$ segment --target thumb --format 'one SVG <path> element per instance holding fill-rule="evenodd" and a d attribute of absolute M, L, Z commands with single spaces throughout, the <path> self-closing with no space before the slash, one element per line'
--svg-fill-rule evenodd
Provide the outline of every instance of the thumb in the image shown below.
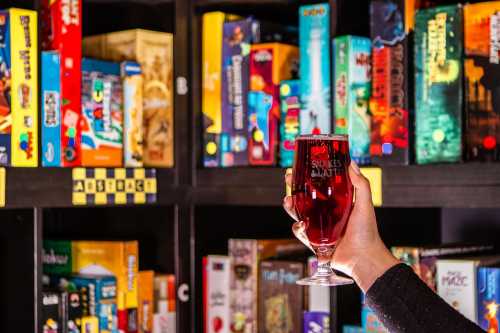
<path fill-rule="evenodd" d="M 372 206 L 371 188 L 368 179 L 362 175 L 358 165 L 352 160 L 349 169 L 349 174 L 352 184 L 357 192 L 355 192 L 356 198 L 356 202 L 355 206 L 360 207 L 368 207 Z"/>

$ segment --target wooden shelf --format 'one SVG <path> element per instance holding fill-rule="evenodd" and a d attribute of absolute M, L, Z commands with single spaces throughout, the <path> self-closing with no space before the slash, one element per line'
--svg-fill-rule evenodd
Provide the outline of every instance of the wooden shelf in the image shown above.
<path fill-rule="evenodd" d="M 421 166 L 399 166 L 383 167 L 383 207 L 443 207 L 472 208 L 476 207 L 489 208 L 500 207 L 500 164 L 487 164 L 472 163 L 468 164 L 431 165 Z M 284 189 L 283 181 L 284 169 L 278 168 L 230 168 L 226 169 L 198 169 L 197 174 L 197 186 L 193 189 L 194 202 L 203 205 L 251 205 L 260 206 L 281 205 Z"/>
<path fill-rule="evenodd" d="M 72 170 L 61 168 L 6 168 L 6 208 L 54 207 L 72 207 Z M 187 196 L 187 190 L 174 185 L 175 169 L 157 169 L 157 181 L 158 205 L 169 205 L 184 201 Z"/>

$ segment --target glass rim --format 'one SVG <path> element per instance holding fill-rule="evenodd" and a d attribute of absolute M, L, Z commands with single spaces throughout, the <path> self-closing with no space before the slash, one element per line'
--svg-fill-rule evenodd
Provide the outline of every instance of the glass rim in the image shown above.
<path fill-rule="evenodd" d="M 303 134 L 305 135 L 300 135 L 296 137 L 296 140 L 329 140 L 344 141 L 348 141 L 348 135 L 346 134 Z"/>

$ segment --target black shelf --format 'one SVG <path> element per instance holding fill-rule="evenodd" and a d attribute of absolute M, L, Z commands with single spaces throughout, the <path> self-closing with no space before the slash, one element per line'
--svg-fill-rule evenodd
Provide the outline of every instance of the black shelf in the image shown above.
<path fill-rule="evenodd" d="M 60 208 L 67 207 L 72 207 L 72 169 L 56 168 L 6 168 L 6 208 L 56 207 Z M 187 198 L 187 189 L 174 185 L 175 179 L 175 169 L 157 169 L 157 205 L 172 205 L 177 203 L 184 202 Z"/>
<path fill-rule="evenodd" d="M 383 207 L 408 207 L 476 208 L 496 208 L 500 206 L 500 164 L 463 163 L 465 164 L 451 164 L 416 166 L 390 166 L 382 168 L 382 178 Z M 198 169 L 197 174 L 197 186 L 193 189 L 194 200 L 197 204 L 206 205 L 242 205 L 259 206 L 280 205 L 285 191 L 283 181 L 284 169 L 278 168 L 236 168 L 218 169 Z"/>

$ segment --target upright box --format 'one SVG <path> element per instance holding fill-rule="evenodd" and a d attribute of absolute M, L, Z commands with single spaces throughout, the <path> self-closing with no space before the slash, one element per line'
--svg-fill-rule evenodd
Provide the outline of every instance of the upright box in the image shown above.
<path fill-rule="evenodd" d="M 82 62 L 82 124 L 81 133 L 82 165 L 89 167 L 117 167 L 122 166 L 123 144 L 123 91 L 120 73 L 120 63 L 84 58 Z"/>
<path fill-rule="evenodd" d="M 139 271 L 137 280 L 138 288 L 138 333 L 152 333 L 153 327 L 154 294 L 154 271 Z"/>
<path fill-rule="evenodd" d="M 309 312 L 323 312 L 330 313 L 330 288 L 322 286 L 309 286 L 307 294 L 308 298 L 307 307 Z M 308 260 L 308 275 L 311 276 L 316 273 L 318 264 L 317 257 L 310 257 Z"/>
<path fill-rule="evenodd" d="M 480 327 L 488 332 L 497 333 L 499 330 L 499 325 L 500 317 L 499 313 L 500 301 L 500 267 L 478 267 L 477 283 L 478 287 L 477 289 L 478 313 L 477 322 Z"/>
<path fill-rule="evenodd" d="M 373 46 L 372 51 L 372 94 L 370 102 L 371 122 L 371 140 L 370 151 L 373 164 L 380 165 L 409 164 L 410 110 L 410 103 L 412 96 L 409 84 L 412 51 L 410 34 L 413 29 L 414 22 L 415 0 L 375 0 L 370 2 L 370 29 Z"/>
<path fill-rule="evenodd" d="M 123 86 L 123 90 L 124 134 L 123 144 L 124 150 L 123 158 L 125 167 L 143 167 L 143 157 L 144 151 L 143 147 L 144 141 L 143 118 L 143 79 L 141 67 L 137 62 L 125 61 L 121 63 L 121 73 Z"/>
<path fill-rule="evenodd" d="M 42 166 L 49 167 L 58 167 L 62 165 L 61 142 L 61 106 L 60 59 L 59 52 L 49 51 L 43 51 L 41 54 L 41 86 L 42 92 L 41 96 L 42 100 L 41 114 L 41 136 L 42 158 Z"/>
<path fill-rule="evenodd" d="M 116 278 L 113 276 L 103 276 L 79 275 L 71 278 L 71 282 L 89 298 L 84 301 L 84 307 L 88 307 L 88 315 L 98 317 L 99 323 L 99 331 L 102 333 L 118 333 L 117 318 L 117 309 L 116 298 L 117 294 L 116 283 Z"/>
<path fill-rule="evenodd" d="M 224 12 L 211 12 L 203 15 L 202 31 L 202 113 L 203 117 L 202 121 L 203 125 L 203 165 L 206 167 L 216 167 L 221 166 L 221 160 L 220 137 L 222 130 L 222 63 L 223 27 L 226 16 Z"/>
<path fill-rule="evenodd" d="M 369 100 L 371 93 L 371 40 L 365 37 L 349 36 L 336 37 L 333 41 L 333 46 L 335 57 L 334 75 L 335 93 L 335 134 L 349 134 L 350 157 L 360 165 L 365 165 L 370 163 L 370 137 L 371 121 L 369 109 Z"/>
<path fill-rule="evenodd" d="M 230 285 L 231 265 L 230 258 L 227 256 L 210 255 L 203 258 L 203 293 L 204 315 L 204 333 L 231 333 L 230 322 Z"/>
<path fill-rule="evenodd" d="M 35 11 L 14 8 L 0 11 L 0 165 L 19 167 L 38 167 L 38 48 L 37 15 Z"/>
<path fill-rule="evenodd" d="M 373 311 L 368 306 L 364 305 L 362 307 L 361 321 L 362 319 L 362 329 L 364 333 L 389 333 L 389 332 L 382 323 Z"/>
<path fill-rule="evenodd" d="M 282 168 L 292 167 L 294 157 L 295 141 L 296 137 L 300 134 L 300 112 L 301 108 L 300 99 L 300 80 L 286 80 L 281 82 L 280 87 L 281 116 L 280 127 L 280 140 L 279 163 Z"/>
<path fill-rule="evenodd" d="M 267 43 L 263 44 L 255 44 L 251 46 L 250 63 L 250 91 L 248 95 L 248 125 L 249 148 L 248 153 L 250 165 L 276 165 L 278 161 L 277 155 L 278 149 L 280 109 L 280 90 L 279 85 L 281 81 L 291 79 L 294 67 L 298 60 L 298 48 L 294 46 L 280 43 Z"/>
<path fill-rule="evenodd" d="M 83 49 L 86 56 L 114 61 L 121 61 L 125 60 L 136 61 L 141 65 L 144 80 L 143 89 L 144 137 L 144 165 L 154 167 L 172 167 L 174 163 L 174 149 L 173 134 L 174 130 L 173 115 L 173 34 L 139 29 L 125 31 L 115 32 L 103 35 L 87 37 L 83 39 Z"/>
<path fill-rule="evenodd" d="M 221 166 L 244 166 L 248 165 L 248 141 L 247 137 L 248 121 L 248 110 L 247 97 L 249 89 L 249 71 L 250 45 L 253 41 L 252 35 L 252 31 L 254 20 L 250 18 L 223 23 L 222 56 L 219 61 L 222 61 L 221 94 L 222 101 L 221 105 L 222 109 L 222 130 L 220 139 L 221 159 Z M 213 43 L 213 36 L 208 42 Z"/>
<path fill-rule="evenodd" d="M 499 37 L 500 33 L 500 0 L 481 3 L 464 5 L 464 12 L 465 58 L 464 62 L 465 82 L 465 125 L 466 159 L 473 161 L 500 161 L 500 83 L 497 79 L 500 75 L 500 57 L 499 53 L 500 47 Z"/>
<path fill-rule="evenodd" d="M 300 89 L 302 106 L 300 116 L 301 130 L 301 134 L 329 134 L 332 130 L 331 91 L 330 74 L 331 76 L 330 51 L 330 8 L 328 3 L 303 6 L 299 7 L 299 27 L 300 65 L 300 80 L 301 84 Z"/>
<path fill-rule="evenodd" d="M 416 247 L 392 247 L 391 251 L 394 256 L 408 265 L 412 267 L 415 272 L 433 291 L 437 291 L 436 280 L 436 260 L 446 258 L 469 255 L 484 255 L 491 254 L 494 250 L 494 246 L 490 245 L 475 245 L 453 244 L 445 244 L 447 245 Z"/>
<path fill-rule="evenodd" d="M 154 278 L 154 297 L 155 303 L 154 308 L 154 312 L 163 314 L 175 312 L 176 294 L 175 275 L 171 274 L 156 274 Z"/>
<path fill-rule="evenodd" d="M 53 291 L 42 291 L 42 298 L 41 319 L 43 331 L 45 333 L 63 333 L 62 328 L 61 300 L 60 293 Z"/>
<path fill-rule="evenodd" d="M 303 315 L 303 333 L 330 333 L 330 317 L 329 313 L 323 312 L 310 312 L 306 311 Z"/>
<path fill-rule="evenodd" d="M 304 303 L 304 289 L 295 282 L 304 276 L 304 264 L 299 262 L 272 260 L 261 261 L 259 269 L 258 310 L 258 332 L 263 333 L 285 332 L 294 333 L 302 333 L 302 322 Z"/>
<path fill-rule="evenodd" d="M 60 77 L 61 131 L 61 166 L 70 167 L 79 166 L 81 162 L 81 135 L 80 128 L 81 106 L 81 63 L 82 51 L 81 47 L 82 31 L 81 17 L 82 13 L 81 0 L 41 0 L 41 30 L 42 50 L 59 51 L 61 68 L 59 73 Z"/>
<path fill-rule="evenodd" d="M 231 261 L 231 279 L 230 283 L 231 293 L 230 310 L 231 318 L 231 322 L 230 326 L 233 331 L 249 333 L 258 333 L 258 302 L 257 297 L 258 293 L 259 265 L 260 261 L 272 257 L 300 250 L 304 248 L 300 243 L 295 240 L 263 240 L 241 239 L 229 239 L 229 254 Z"/>
<path fill-rule="evenodd" d="M 493 257 L 453 259 L 441 259 L 437 260 L 436 265 L 437 272 L 436 276 L 437 284 L 437 292 L 445 301 L 467 318 L 473 322 L 477 322 L 477 267 L 479 266 L 492 264 L 500 262 L 500 256 L 493 256 Z"/>
<path fill-rule="evenodd" d="M 462 83 L 463 77 L 462 64 L 463 42 L 463 21 L 461 5 L 452 5 L 426 9 L 418 11 L 415 18 L 415 76 L 416 148 L 416 163 L 422 164 L 460 161 L 462 156 L 462 120 L 463 94 Z"/>
<path fill-rule="evenodd" d="M 116 241 L 58 241 L 44 240 L 42 258 L 44 265 L 44 272 L 49 274 L 54 273 L 69 275 L 73 272 L 85 275 L 114 275 L 117 280 L 117 295 L 118 321 L 118 328 L 127 332 L 135 332 L 137 325 L 137 285 L 138 263 L 138 241 L 128 241 L 124 242 Z"/>

